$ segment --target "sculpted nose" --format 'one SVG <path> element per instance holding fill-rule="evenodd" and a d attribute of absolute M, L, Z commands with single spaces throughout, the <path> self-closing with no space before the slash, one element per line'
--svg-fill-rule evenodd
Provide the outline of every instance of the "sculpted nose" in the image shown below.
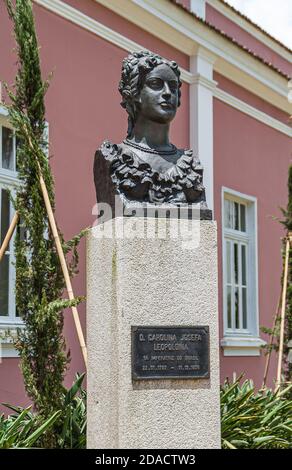
<path fill-rule="evenodd" d="M 171 95 L 171 91 L 167 82 L 165 82 L 164 85 L 163 92 L 162 96 L 165 98 L 168 97 L 168 99 Z"/>

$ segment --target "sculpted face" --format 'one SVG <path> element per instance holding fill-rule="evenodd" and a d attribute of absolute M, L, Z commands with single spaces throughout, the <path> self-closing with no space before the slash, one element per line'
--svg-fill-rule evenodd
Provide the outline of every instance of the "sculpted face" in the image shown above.
<path fill-rule="evenodd" d="M 140 93 L 138 102 L 139 116 L 158 123 L 169 123 L 175 116 L 178 105 L 178 94 L 179 86 L 177 77 L 171 68 L 166 64 L 161 64 L 147 74 L 143 87 Z"/>

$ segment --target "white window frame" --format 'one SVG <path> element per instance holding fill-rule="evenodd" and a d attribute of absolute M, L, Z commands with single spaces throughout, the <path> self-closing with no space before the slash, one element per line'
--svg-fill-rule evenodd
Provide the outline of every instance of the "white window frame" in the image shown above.
<path fill-rule="evenodd" d="M 224 352 L 224 356 L 260 356 L 260 347 L 266 343 L 259 337 L 259 312 L 258 289 L 258 252 L 257 215 L 257 198 L 234 190 L 226 187 L 222 187 L 221 205 L 222 211 L 222 260 L 223 282 L 223 337 L 220 342 Z M 228 328 L 227 315 L 226 288 L 227 280 L 226 251 L 225 244 L 227 239 L 247 243 L 247 329 L 233 329 Z M 245 205 L 246 209 L 246 232 L 230 229 L 225 227 L 225 199 L 229 199 L 233 201 Z"/>
<path fill-rule="evenodd" d="M 13 346 L 11 338 L 4 336 L 9 332 L 12 336 L 16 334 L 16 328 L 23 328 L 24 324 L 21 318 L 16 316 L 15 295 L 15 279 L 16 275 L 14 261 L 15 263 L 14 244 L 15 235 L 14 233 L 10 241 L 9 264 L 9 290 L 8 294 L 9 312 L 8 316 L 0 316 L 0 362 L 2 357 L 17 357 L 18 353 Z M 2 189 L 6 189 L 15 193 L 16 189 L 20 184 L 16 170 L 3 169 L 0 165 L 0 211 L 1 209 L 1 201 Z M 0 104 L 0 162 L 2 162 L 2 127 L 12 128 L 8 120 L 8 113 Z M 14 209 L 12 204 L 10 201 L 10 223 L 14 215 Z M 16 163 L 16 141 L 14 137 L 14 151 L 15 165 Z"/>

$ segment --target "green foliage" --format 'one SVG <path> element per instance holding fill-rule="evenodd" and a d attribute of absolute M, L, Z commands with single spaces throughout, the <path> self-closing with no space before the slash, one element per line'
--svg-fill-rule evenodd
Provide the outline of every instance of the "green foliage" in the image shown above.
<path fill-rule="evenodd" d="M 10 0 L 6 0 L 8 11 L 13 24 L 17 44 L 18 68 L 14 89 L 10 90 L 6 87 L 11 102 L 7 106 L 10 121 L 16 132 L 18 142 L 17 155 L 17 169 L 22 184 L 13 203 L 20 217 L 21 222 L 16 235 L 15 245 L 16 263 L 16 307 L 25 324 L 25 328 L 18 332 L 16 347 L 20 354 L 21 366 L 26 390 L 40 416 L 46 421 L 62 408 L 64 391 L 63 380 L 69 360 L 63 335 L 63 309 L 77 304 L 83 299 L 79 298 L 72 301 L 62 298 L 65 286 L 63 275 L 53 237 L 50 228 L 39 180 L 40 170 L 45 182 L 53 211 L 55 207 L 54 190 L 54 183 L 47 155 L 47 143 L 45 137 L 45 105 L 44 100 L 49 81 L 42 81 L 38 47 L 31 0 L 16 0 L 15 5 Z M 77 246 L 85 230 L 68 242 L 64 242 L 63 235 L 59 233 L 64 252 L 70 257 L 69 272 L 72 277 L 77 271 L 78 258 Z M 47 447 L 55 446 L 54 424 L 50 432 L 45 433 Z"/>
<path fill-rule="evenodd" d="M 6 418 L 2 414 L 0 417 L 0 449 L 17 448 L 28 448 L 33 446 L 40 437 L 46 433 L 54 424 L 59 417 L 61 413 L 60 411 L 56 412 L 49 418 L 43 421 L 36 415 L 34 415 L 29 411 L 31 407 L 23 409 L 19 408 L 15 409 L 16 413 Z"/>
<path fill-rule="evenodd" d="M 287 383 L 292 381 L 292 363 L 288 363 L 288 357 L 289 351 L 288 344 L 291 339 L 292 341 L 292 249 L 290 244 L 289 256 L 287 288 L 286 301 L 285 323 L 284 348 L 284 377 Z M 292 232 L 292 164 L 289 168 L 288 183 L 288 200 L 287 209 L 282 211 L 285 218 L 281 223 L 286 227 L 289 236 L 289 232 Z M 285 248 L 283 245 L 283 257 L 284 259 Z"/>
<path fill-rule="evenodd" d="M 289 363 L 288 359 L 289 351 L 288 343 L 292 338 L 292 248 L 290 244 L 289 256 L 288 271 L 285 318 L 284 337 L 283 362 L 283 378 L 285 383 L 292 382 L 292 363 Z M 292 165 L 290 165 L 288 175 L 288 203 L 286 209 L 281 209 L 284 219 L 279 221 L 287 229 L 287 237 L 290 231 L 292 234 Z M 267 354 L 272 350 L 279 351 L 281 319 L 279 314 L 276 321 L 274 330 L 265 327 L 261 327 L 261 331 L 273 336 L 273 343 L 264 347 Z M 286 239 L 284 237 L 282 247 L 283 271 L 284 271 L 285 256 L 286 250 Z M 283 276 L 282 274 L 281 283 L 283 287 Z"/>
<path fill-rule="evenodd" d="M 275 393 L 269 389 L 255 391 L 252 381 L 247 380 L 240 386 L 240 377 L 236 382 L 231 384 L 226 381 L 221 388 L 221 419 L 222 447 L 226 449 L 282 449 L 292 449 L 292 401 L 287 399 L 291 386 L 281 392 Z M 62 395 L 62 410 L 57 411 L 56 416 L 52 414 L 51 421 L 45 420 L 37 414 L 32 413 L 27 409 L 6 405 L 16 413 L 5 420 L 4 416 L 0 417 L 0 448 L 17 447 L 42 447 L 45 434 L 54 426 L 56 448 L 69 449 L 86 448 L 86 392 L 82 388 L 83 375 L 77 376 L 74 385 Z"/>
<path fill-rule="evenodd" d="M 38 44 L 35 29 L 31 1 L 29 0 L 16 0 L 14 8 L 11 0 L 6 0 L 7 7 L 9 15 L 13 22 L 15 37 L 17 43 L 18 65 L 18 73 L 16 77 L 16 94 L 10 96 L 15 110 L 26 113 L 27 117 L 27 121 L 31 126 L 36 139 L 42 139 L 44 133 L 45 123 L 45 111 L 44 96 L 48 86 L 48 82 L 42 82 L 40 65 Z"/>
<path fill-rule="evenodd" d="M 287 290 L 286 301 L 285 324 L 284 349 L 284 369 L 285 379 L 288 383 L 292 381 L 292 363 L 288 363 L 288 357 L 289 351 L 288 344 L 291 339 L 292 341 L 292 248 L 290 243 L 289 257 Z M 282 222 L 286 228 L 288 232 L 292 232 L 292 164 L 289 168 L 288 187 L 288 202 L 286 211 L 283 211 L 285 218 Z"/>
<path fill-rule="evenodd" d="M 87 422 L 86 403 L 86 392 L 81 386 L 84 378 L 84 374 L 76 377 L 76 380 L 72 387 L 65 393 L 64 398 L 62 416 L 59 427 L 56 431 L 58 435 L 57 442 L 58 447 L 64 449 L 68 448 L 72 449 L 76 448 L 86 448 L 86 426 Z"/>
<path fill-rule="evenodd" d="M 221 419 L 222 447 L 230 449 L 242 448 L 247 449 L 271 449 L 292 448 L 292 402 L 287 396 L 291 390 L 291 386 L 280 392 L 274 393 L 271 389 L 266 389 L 255 392 L 252 381 L 247 380 L 240 386 L 240 377 L 237 381 L 231 384 L 227 380 L 221 388 Z"/>
<path fill-rule="evenodd" d="M 80 449 L 86 447 L 86 392 L 81 387 L 84 378 L 84 374 L 77 377 L 75 382 L 71 388 L 62 395 L 62 409 L 52 414 L 51 418 L 45 419 L 37 413 L 30 412 L 30 408 L 15 407 L 7 404 L 5 405 L 15 413 L 6 418 L 0 415 L 0 449 L 7 448 L 17 448 L 42 447 L 48 433 L 53 430 L 55 435 L 55 447 L 65 449 Z"/>
<path fill-rule="evenodd" d="M 285 323 L 284 336 L 284 349 L 283 353 L 284 359 L 284 378 L 286 382 L 292 382 L 292 363 L 288 363 L 288 357 L 289 351 L 288 344 L 291 339 L 292 341 L 292 249 L 290 244 L 289 256 L 288 271 L 287 289 L 286 300 Z M 292 164 L 289 168 L 288 183 L 288 202 L 286 210 L 282 209 L 283 214 L 286 218 L 280 222 L 287 228 L 287 234 L 289 237 L 289 232 L 292 232 Z M 283 257 L 284 261 L 285 248 L 285 244 L 284 242 L 282 251 Z M 279 333 L 276 338 L 279 339 Z M 283 278 L 282 281 L 283 284 Z"/>

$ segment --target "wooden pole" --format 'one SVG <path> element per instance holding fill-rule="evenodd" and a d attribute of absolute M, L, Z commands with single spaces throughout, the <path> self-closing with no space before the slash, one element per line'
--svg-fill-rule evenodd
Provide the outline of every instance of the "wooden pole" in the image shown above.
<path fill-rule="evenodd" d="M 1 246 L 0 251 L 0 263 L 6 251 L 14 231 L 16 227 L 19 220 L 19 216 L 17 212 L 16 211 L 12 220 L 6 235 Z"/>
<path fill-rule="evenodd" d="M 65 281 L 68 294 L 70 300 L 74 300 L 74 296 L 72 286 L 66 261 L 62 247 L 56 224 L 48 193 L 45 182 L 43 178 L 40 166 L 38 161 L 38 163 L 40 184 L 42 191 L 45 204 L 51 228 L 53 236 L 56 246 L 62 269 Z M 87 369 L 87 349 L 85 343 L 83 334 L 77 309 L 74 305 L 71 308 L 79 341 L 84 361 L 86 367 Z"/>
<path fill-rule="evenodd" d="M 285 259 L 284 271 L 283 286 L 282 296 L 281 311 L 281 322 L 280 331 L 279 354 L 278 358 L 277 377 L 276 382 L 275 393 L 280 388 L 281 382 L 281 375 L 283 355 L 284 337 L 285 318 L 286 300 L 287 287 L 288 273 L 289 255 L 290 245 L 290 238 L 291 234 L 289 233 L 286 240 Z"/>
<path fill-rule="evenodd" d="M 51 204 L 45 182 L 43 178 L 41 168 L 38 160 L 36 156 L 38 168 L 40 184 L 45 204 L 47 212 L 52 233 L 55 243 L 65 281 L 67 291 L 70 300 L 74 300 L 74 295 L 69 273 L 57 228 Z M 71 308 L 76 329 L 85 365 L 87 369 L 87 350 L 78 313 L 76 306 L 72 306 Z M 7 247 L 19 220 L 19 214 L 16 212 L 11 223 L 0 250 L 0 262 L 7 249 Z M 31 140 L 29 138 L 29 144 L 34 154 L 35 152 Z"/>
<path fill-rule="evenodd" d="M 271 352 L 272 352 L 271 348 L 274 338 L 275 331 L 277 319 L 279 315 L 280 311 L 281 304 L 282 290 L 281 288 L 281 291 L 275 316 L 273 321 L 272 332 L 269 343 L 269 350 L 266 359 L 264 374 L 262 387 L 263 389 L 266 385 L 267 377 L 270 364 Z"/>
<path fill-rule="evenodd" d="M 34 147 L 27 131 L 28 142 L 30 147 L 32 151 L 35 155 L 38 168 L 40 184 L 47 212 L 52 233 L 56 246 L 57 251 L 59 258 L 65 281 L 66 287 L 70 301 L 75 299 L 69 273 L 65 257 L 60 239 L 57 228 L 54 215 L 48 193 L 46 185 L 43 177 L 41 167 L 37 156 L 37 152 L 34 151 Z M 71 308 L 76 329 L 86 369 L 87 369 L 87 350 L 79 317 L 78 312 L 76 306 L 72 306 Z"/>

